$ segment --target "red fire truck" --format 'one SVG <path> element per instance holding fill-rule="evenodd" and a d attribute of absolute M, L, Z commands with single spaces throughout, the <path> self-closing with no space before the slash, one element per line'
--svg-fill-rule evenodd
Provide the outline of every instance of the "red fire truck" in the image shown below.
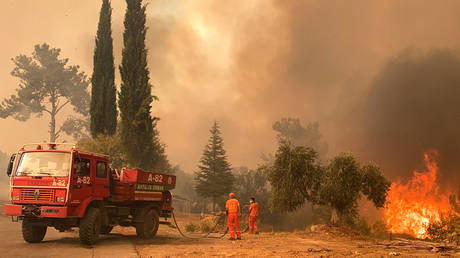
<path fill-rule="evenodd" d="M 169 191 L 175 187 L 176 177 L 172 175 L 149 172 L 138 169 L 125 169 L 118 171 L 110 168 L 108 164 L 109 158 L 105 155 L 83 152 L 78 150 L 74 144 L 45 143 L 43 144 L 27 144 L 11 157 L 7 172 L 10 177 L 10 198 L 11 204 L 4 205 L 4 215 L 11 215 L 14 221 L 22 221 L 22 232 L 24 240 L 30 243 L 39 242 L 43 240 L 48 227 L 53 227 L 62 232 L 74 227 L 79 227 L 79 237 L 82 244 L 92 245 L 97 241 L 100 234 L 108 234 L 115 225 L 136 227 L 137 235 L 141 238 L 152 238 L 157 232 L 160 222 L 159 217 L 170 218 L 173 209 L 171 205 L 172 197 Z"/>

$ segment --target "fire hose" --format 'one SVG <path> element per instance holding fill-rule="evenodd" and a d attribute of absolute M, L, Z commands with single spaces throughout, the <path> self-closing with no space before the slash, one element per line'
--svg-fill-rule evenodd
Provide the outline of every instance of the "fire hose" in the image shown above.
<path fill-rule="evenodd" d="M 174 212 L 172 212 L 172 215 L 174 223 L 177 229 L 181 236 L 185 237 L 183 238 L 194 239 L 211 238 L 216 239 L 220 239 L 224 237 L 228 232 L 228 228 L 227 226 L 225 232 L 221 235 L 217 237 L 212 236 L 208 236 L 212 233 L 213 233 L 221 220 L 221 218 L 226 218 L 223 216 L 219 217 L 219 218 L 214 226 L 209 232 L 202 236 L 194 237 L 188 236 L 184 234 L 177 223 Z M 243 232 L 241 233 L 246 233 L 249 229 L 249 225 Z"/>
<path fill-rule="evenodd" d="M 226 230 L 221 236 L 217 237 L 209 237 L 209 236 L 216 228 L 219 224 L 220 221 L 222 217 L 219 218 L 214 226 L 209 232 L 202 236 L 197 237 L 193 237 L 185 235 L 180 228 L 177 223 L 174 212 L 172 212 L 173 219 L 176 227 L 179 233 L 185 238 L 194 239 L 209 238 L 213 238 L 220 239 L 224 237 L 227 233 L 228 231 L 228 227 Z"/>

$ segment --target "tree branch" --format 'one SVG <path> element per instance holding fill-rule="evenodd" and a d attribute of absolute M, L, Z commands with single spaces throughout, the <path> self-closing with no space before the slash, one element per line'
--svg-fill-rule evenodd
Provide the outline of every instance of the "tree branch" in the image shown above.
<path fill-rule="evenodd" d="M 43 108 L 43 112 L 44 111 L 50 114 L 51 115 L 52 115 L 51 111 L 50 111 L 45 108 Z"/>
<path fill-rule="evenodd" d="M 60 127 L 60 129 L 55 133 L 56 137 L 56 139 L 57 139 L 62 131 L 62 127 Z"/>
<path fill-rule="evenodd" d="M 67 100 L 66 102 L 61 105 L 61 106 L 56 109 L 56 113 L 58 113 L 64 106 L 70 102 L 70 100 Z"/>

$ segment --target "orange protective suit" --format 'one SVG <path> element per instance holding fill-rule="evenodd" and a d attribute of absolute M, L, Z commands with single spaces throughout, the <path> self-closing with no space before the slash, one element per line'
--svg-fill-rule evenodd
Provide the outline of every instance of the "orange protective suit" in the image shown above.
<path fill-rule="evenodd" d="M 235 231 L 238 238 L 241 238 L 241 234 L 239 225 L 240 205 L 238 200 L 233 198 L 226 201 L 226 209 L 228 212 L 228 227 L 230 235 L 231 238 L 235 238 Z M 235 226 L 235 230 L 234 231 L 233 226 Z"/>
<path fill-rule="evenodd" d="M 258 233 L 257 220 L 259 213 L 259 206 L 257 202 L 253 202 L 249 207 L 249 214 L 250 212 L 249 219 L 249 233 Z"/>

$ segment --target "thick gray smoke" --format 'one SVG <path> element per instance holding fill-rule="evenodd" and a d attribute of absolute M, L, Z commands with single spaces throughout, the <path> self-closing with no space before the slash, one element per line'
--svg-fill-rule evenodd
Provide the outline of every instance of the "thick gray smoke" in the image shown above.
<path fill-rule="evenodd" d="M 371 85 L 370 93 L 364 106 L 364 126 L 366 133 L 365 141 L 371 157 L 386 168 L 387 175 L 409 175 L 410 171 L 417 168 L 423 171 L 423 152 L 437 151 L 438 155 L 440 171 L 440 181 L 450 186 L 456 190 L 460 183 L 460 60 L 454 52 L 443 50 L 434 50 L 427 53 L 422 53 L 412 50 L 407 50 L 398 56 L 389 61 Z"/>
<path fill-rule="evenodd" d="M 456 189 L 460 183 L 460 164 L 456 161 L 460 151 L 460 103 L 460 68 L 458 58 L 454 52 L 434 49 L 457 49 L 460 45 L 458 36 L 454 33 L 460 26 L 451 22 L 454 12 L 432 2 L 392 2 L 386 5 L 376 1 L 331 2 L 317 1 L 273 1 L 274 10 L 262 5 L 260 13 L 242 22 L 241 30 L 237 36 L 235 86 L 244 96 L 244 107 L 273 121 L 284 115 L 299 117 L 305 122 L 318 120 L 331 148 L 330 155 L 343 151 L 352 151 L 363 161 L 376 161 L 392 179 L 409 177 L 414 169 L 423 170 L 423 153 L 432 150 L 439 151 L 440 181 Z M 403 50 L 409 47 L 419 50 Z M 448 5 L 457 5 L 453 1 Z"/>

